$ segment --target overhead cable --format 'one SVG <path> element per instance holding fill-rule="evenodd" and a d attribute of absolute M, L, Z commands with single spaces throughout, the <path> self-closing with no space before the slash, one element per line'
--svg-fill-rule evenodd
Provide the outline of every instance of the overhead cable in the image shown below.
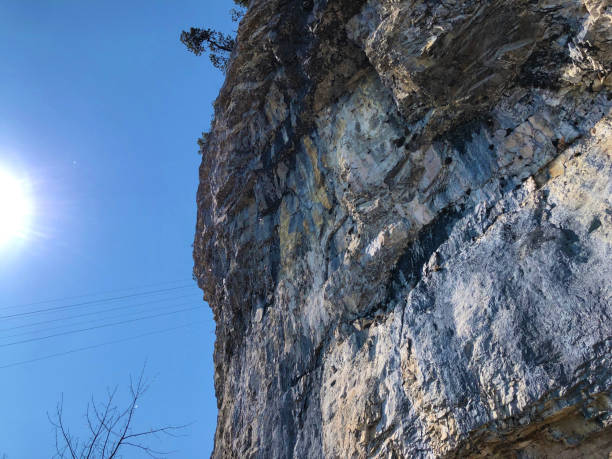
<path fill-rule="evenodd" d="M 0 329 L 0 332 L 8 331 L 56 322 L 60 321 L 71 320 L 77 318 L 90 316 L 118 310 L 125 310 L 135 308 L 141 306 L 146 306 L 167 301 L 174 301 L 192 296 L 194 293 L 189 293 L 184 295 L 167 298 L 163 298 L 141 303 L 131 304 L 125 304 L 118 306 L 81 314 L 74 315 L 34 322 L 31 322 L 15 326 Z"/>
<path fill-rule="evenodd" d="M 144 337 L 163 333 L 188 327 L 195 325 L 200 325 L 206 323 L 203 321 L 198 322 L 194 322 L 159 330 L 153 331 L 122 339 L 115 340 L 89 346 L 78 348 L 63 352 L 48 355 L 36 358 L 11 363 L 4 365 L 0 365 L 0 369 L 4 369 L 17 366 L 49 359 L 62 356 L 93 349 L 137 339 Z"/>
<path fill-rule="evenodd" d="M 44 340 L 56 337 L 68 335 L 112 326 L 135 322 L 137 321 L 164 316 L 175 314 L 180 312 L 189 311 L 202 308 L 204 306 L 198 306 L 198 307 L 182 309 L 180 310 L 167 313 L 163 313 L 134 319 L 107 324 L 91 327 L 63 332 L 40 337 L 17 341 L 4 344 L 0 344 L 0 348 Z"/>
<path fill-rule="evenodd" d="M 192 301 L 176 304 L 164 305 L 160 307 L 150 308 L 144 311 L 128 311 L 127 313 L 108 317 L 100 317 L 92 321 L 91 319 L 84 321 L 74 323 L 66 323 L 52 327 L 45 327 L 41 329 L 29 330 L 9 335 L 0 336 L 0 340 L 42 333 L 48 333 L 54 330 L 60 330 L 67 327 L 72 327 L 80 325 L 93 325 L 102 322 L 106 320 L 121 319 L 137 314 L 150 313 L 154 311 L 166 310 L 170 309 L 194 304 L 194 302 Z"/>
<path fill-rule="evenodd" d="M 4 306 L 0 307 L 0 310 L 20 308 L 37 305 L 66 301 L 81 298 L 92 297 L 130 291 L 135 290 L 161 286 L 164 285 L 174 284 L 179 282 L 183 282 L 187 286 L 195 284 L 192 282 L 188 282 L 188 279 L 183 279 L 179 280 L 154 283 L 140 286 L 109 290 L 92 293 L 59 298 L 42 300 L 40 301 L 25 303 L 9 306 Z"/>
<path fill-rule="evenodd" d="M 191 286 L 183 286 L 181 287 L 175 287 L 171 288 L 154 290 L 145 292 L 108 298 L 76 303 L 48 308 L 0 316 L 0 319 L 11 319 L 35 314 L 80 307 L 88 306 L 101 303 L 105 303 L 134 297 L 152 295 L 165 292 L 174 291 L 187 288 L 194 288 Z"/>

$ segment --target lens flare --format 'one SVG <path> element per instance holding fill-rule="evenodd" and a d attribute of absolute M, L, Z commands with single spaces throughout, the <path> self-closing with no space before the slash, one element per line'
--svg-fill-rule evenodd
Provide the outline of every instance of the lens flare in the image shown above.
<path fill-rule="evenodd" d="M 26 179 L 21 179 L 5 170 L 0 169 L 0 246 L 5 244 L 16 238 L 24 238 L 28 236 L 30 222 L 33 212 L 33 206 L 31 197 L 29 195 L 29 187 Z"/>

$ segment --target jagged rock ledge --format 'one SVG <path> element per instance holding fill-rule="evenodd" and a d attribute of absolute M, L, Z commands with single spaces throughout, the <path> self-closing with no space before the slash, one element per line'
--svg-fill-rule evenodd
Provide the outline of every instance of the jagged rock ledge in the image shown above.
<path fill-rule="evenodd" d="M 612 7 L 607 0 L 445 0 L 253 0 L 242 23 L 225 83 L 215 104 L 215 119 L 201 160 L 194 272 L 216 319 L 215 383 L 219 412 L 213 457 L 527 457 L 607 457 L 612 449 L 611 405 L 612 305 Z"/>

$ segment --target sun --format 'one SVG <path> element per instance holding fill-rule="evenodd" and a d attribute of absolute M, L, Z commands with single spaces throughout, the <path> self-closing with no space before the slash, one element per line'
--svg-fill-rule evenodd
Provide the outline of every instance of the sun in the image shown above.
<path fill-rule="evenodd" d="M 17 238 L 23 239 L 28 235 L 30 222 L 33 211 L 33 205 L 32 200 L 29 194 L 29 187 L 27 181 L 19 178 L 6 170 L 0 169 L 0 246 L 5 244 Z"/>

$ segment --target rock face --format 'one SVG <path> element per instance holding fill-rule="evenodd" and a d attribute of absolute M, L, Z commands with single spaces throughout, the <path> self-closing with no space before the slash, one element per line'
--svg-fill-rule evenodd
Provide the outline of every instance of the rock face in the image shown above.
<path fill-rule="evenodd" d="M 242 22 L 225 84 L 215 104 L 215 120 L 202 150 L 194 272 L 216 319 L 215 380 L 219 411 L 213 458 L 586 457 L 607 458 L 612 448 L 612 86 L 612 6 L 608 0 L 253 0 Z"/>

